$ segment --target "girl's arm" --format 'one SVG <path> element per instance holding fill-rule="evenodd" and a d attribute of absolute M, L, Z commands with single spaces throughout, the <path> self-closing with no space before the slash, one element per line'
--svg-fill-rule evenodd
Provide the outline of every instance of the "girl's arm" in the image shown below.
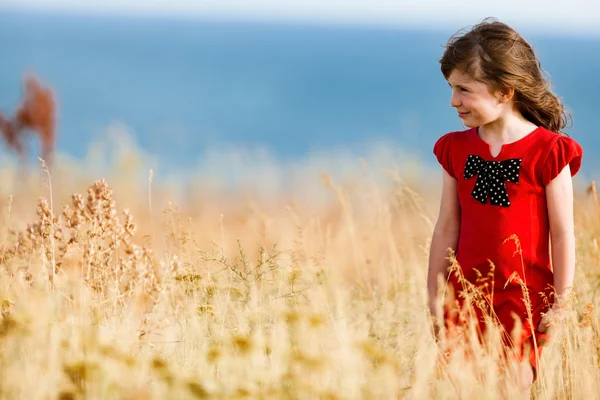
<path fill-rule="evenodd" d="M 573 284 L 576 258 L 575 251 L 574 217 L 573 214 L 573 188 L 571 174 L 569 165 L 567 165 L 556 178 L 551 181 L 546 187 L 546 197 L 549 220 L 551 247 L 551 251 L 554 279 L 554 288 L 558 298 L 555 301 L 555 305 L 565 299 L 569 294 Z"/>
<path fill-rule="evenodd" d="M 429 308 L 432 315 L 437 317 L 437 310 L 438 280 L 440 273 L 446 278 L 449 264 L 447 257 L 449 256 L 448 249 L 455 251 L 457 246 L 460 228 L 460 208 L 457 189 L 457 180 L 452 177 L 443 169 L 443 183 L 440 209 L 438 219 L 433 232 L 429 256 L 428 274 L 427 283 Z"/>

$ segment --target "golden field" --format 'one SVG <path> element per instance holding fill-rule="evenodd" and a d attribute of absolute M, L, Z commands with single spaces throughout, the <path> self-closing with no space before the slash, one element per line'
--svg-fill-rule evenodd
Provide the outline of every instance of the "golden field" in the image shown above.
<path fill-rule="evenodd" d="M 125 157 L 100 175 L 60 159 L 51 176 L 42 171 L 17 172 L 9 164 L 0 168 L 1 236 L 0 298 L 2 315 L 0 325 L 0 399 L 497 399 L 502 383 L 492 356 L 483 354 L 474 360 L 452 359 L 446 368 L 437 368 L 437 350 L 430 328 L 426 304 L 427 250 L 437 211 L 439 174 L 406 173 L 407 168 L 390 165 L 386 170 L 356 161 L 359 167 L 352 177 L 334 178 L 327 169 L 307 168 L 293 191 L 274 191 L 265 197 L 259 183 L 236 190 L 217 190 L 202 176 L 190 176 L 184 191 L 176 191 L 131 164 Z M 600 292 L 600 212 L 594 192 L 586 189 L 590 182 L 580 181 L 576 187 L 577 299 L 559 334 L 544 352 L 539 379 L 534 386 L 535 399 L 600 399 L 600 331 L 598 299 Z"/>

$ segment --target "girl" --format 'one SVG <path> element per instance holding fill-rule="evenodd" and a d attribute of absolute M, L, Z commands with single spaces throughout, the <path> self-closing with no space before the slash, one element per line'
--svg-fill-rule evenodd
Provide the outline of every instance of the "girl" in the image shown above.
<path fill-rule="evenodd" d="M 559 132 L 566 126 L 567 115 L 560 101 L 550 90 L 532 47 L 515 31 L 503 23 L 487 19 L 465 34 L 452 36 L 441 60 L 441 71 L 452 89 L 451 103 L 468 129 L 444 134 L 435 144 L 433 151 L 443 169 L 443 187 L 440 211 L 431 242 L 428 278 L 429 307 L 433 315 L 437 315 L 436 302 L 440 274 L 446 280 L 455 300 L 444 304 L 443 313 L 446 328 L 461 326 L 465 321 L 460 312 L 466 302 L 460 293 L 477 287 L 484 297 L 473 310 L 481 333 L 485 330 L 484 315 L 492 316 L 505 334 L 505 343 L 515 349 L 521 361 L 520 378 L 527 393 L 536 377 L 538 357 L 546 340 L 552 315 L 560 314 L 562 300 L 568 295 L 574 276 L 575 254 L 572 177 L 580 170 L 583 152 L 578 143 Z M 457 267 L 448 268 L 448 249 L 454 250 Z"/>

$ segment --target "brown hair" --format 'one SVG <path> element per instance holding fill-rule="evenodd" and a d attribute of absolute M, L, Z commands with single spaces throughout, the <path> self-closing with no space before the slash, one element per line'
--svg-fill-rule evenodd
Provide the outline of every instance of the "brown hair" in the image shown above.
<path fill-rule="evenodd" d="M 537 125 L 558 133 L 567 125 L 567 120 L 571 118 L 556 95 L 551 92 L 549 80 L 544 78 L 540 62 L 530 44 L 517 32 L 505 24 L 492 19 L 487 19 L 462 35 L 458 32 L 450 38 L 440 62 L 443 75 L 447 80 L 453 70 L 457 69 L 475 79 L 485 83 L 495 89 L 514 89 L 514 99 L 516 107 L 526 119 Z"/>

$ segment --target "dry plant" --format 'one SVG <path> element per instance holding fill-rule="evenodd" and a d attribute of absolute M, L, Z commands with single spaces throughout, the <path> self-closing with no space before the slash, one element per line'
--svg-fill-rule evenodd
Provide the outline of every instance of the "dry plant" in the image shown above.
<path fill-rule="evenodd" d="M 506 378 L 512 371 L 497 369 L 502 357 L 497 348 L 473 341 L 475 325 L 466 330 L 460 342 L 436 344 L 431 334 L 425 298 L 428 247 L 439 194 L 426 186 L 406 182 L 397 171 L 384 171 L 385 185 L 365 176 L 343 184 L 326 175 L 307 190 L 330 193 L 330 201 L 324 206 L 298 203 L 284 194 L 270 201 L 196 194 L 183 209 L 167 201 L 168 195 L 154 198 L 161 185 L 152 179 L 118 205 L 111 187 L 132 185 L 128 182 L 96 180 L 84 194 L 73 194 L 63 178 L 52 177 L 53 187 L 37 200 L 37 208 L 28 207 L 36 190 L 5 196 L 2 211 L 0 286 L 0 399 L 230 399 L 241 398 L 282 399 L 493 399 L 512 395 Z M 600 328 L 597 296 L 600 290 L 600 216 L 594 193 L 577 195 L 577 240 L 579 256 L 576 299 L 557 336 L 544 353 L 533 395 L 538 399 L 600 398 Z M 466 290 L 468 303 L 485 309 L 491 293 Z M 490 328 L 488 345 L 499 339 L 500 333 Z M 493 286 L 493 273 L 481 277 L 481 283 Z M 445 345 L 453 350 L 447 358 L 438 357 Z M 164 199 L 162 214 L 152 211 Z"/>

